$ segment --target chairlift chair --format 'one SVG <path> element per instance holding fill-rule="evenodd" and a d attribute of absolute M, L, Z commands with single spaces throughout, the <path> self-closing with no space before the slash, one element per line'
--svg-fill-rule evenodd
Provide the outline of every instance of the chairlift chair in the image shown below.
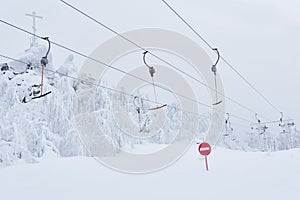
<path fill-rule="evenodd" d="M 32 97 L 31 99 L 27 100 L 26 97 L 23 98 L 22 103 L 27 103 L 32 100 L 41 98 L 47 96 L 47 95 L 52 93 L 53 92 L 49 91 L 45 93 L 43 93 L 44 76 L 44 72 L 45 68 L 48 63 L 48 58 L 47 58 L 50 51 L 51 45 L 51 44 L 48 37 L 43 37 L 45 38 L 41 38 L 47 41 L 48 43 L 48 49 L 45 56 L 43 57 L 42 57 L 41 61 L 42 71 L 41 82 L 39 86 L 40 88 L 40 95 Z M 27 68 L 29 68 L 31 64 L 29 63 L 27 66 Z"/>

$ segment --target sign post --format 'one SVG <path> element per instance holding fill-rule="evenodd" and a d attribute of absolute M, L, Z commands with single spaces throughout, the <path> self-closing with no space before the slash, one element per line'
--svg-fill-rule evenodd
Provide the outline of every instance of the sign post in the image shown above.
<path fill-rule="evenodd" d="M 204 142 L 200 144 L 198 148 L 199 153 L 204 156 L 205 156 L 206 171 L 207 170 L 208 172 L 208 162 L 207 157 L 211 152 L 211 147 L 208 143 Z"/>

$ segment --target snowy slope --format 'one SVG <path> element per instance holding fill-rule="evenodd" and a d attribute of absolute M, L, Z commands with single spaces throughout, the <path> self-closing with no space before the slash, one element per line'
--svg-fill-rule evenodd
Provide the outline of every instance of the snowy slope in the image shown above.
<path fill-rule="evenodd" d="M 9 199 L 11 200 L 24 199 L 36 200 L 34 199 L 52 200 L 69 199 L 76 200 L 87 199 L 91 200 L 96 199 L 125 199 L 136 200 L 171 199 L 180 200 L 185 199 L 234 200 L 251 200 L 255 199 L 274 200 L 288 199 L 295 200 L 299 199 L 300 193 L 298 188 L 299 184 L 300 176 L 299 170 L 300 166 L 300 150 L 298 149 L 273 153 L 269 154 L 266 153 L 234 151 L 217 148 L 209 157 L 209 163 L 210 171 L 206 172 L 203 160 L 199 160 L 195 145 L 177 162 L 165 170 L 156 173 L 143 175 L 130 175 L 117 172 L 107 168 L 98 163 L 92 158 L 84 157 L 60 158 L 48 158 L 37 164 L 18 164 L 8 168 L 4 168 L 0 170 L 0 177 L 1 199 Z"/>

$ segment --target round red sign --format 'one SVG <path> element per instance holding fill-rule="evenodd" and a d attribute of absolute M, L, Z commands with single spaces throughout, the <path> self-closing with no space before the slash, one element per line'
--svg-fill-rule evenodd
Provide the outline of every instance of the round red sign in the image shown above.
<path fill-rule="evenodd" d="M 200 144 L 198 148 L 199 153 L 204 156 L 208 156 L 211 152 L 211 147 L 208 143 L 204 142 Z"/>

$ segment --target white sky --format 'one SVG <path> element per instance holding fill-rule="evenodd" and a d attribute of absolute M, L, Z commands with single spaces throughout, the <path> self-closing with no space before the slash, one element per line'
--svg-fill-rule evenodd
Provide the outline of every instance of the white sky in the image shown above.
<path fill-rule="evenodd" d="M 229 61 L 274 104 L 286 114 L 296 119 L 296 122 L 300 123 L 300 114 L 299 110 L 300 96 L 298 88 L 300 84 L 298 58 L 300 51 L 300 13 L 300 2 L 296 0 L 229 0 L 225 1 L 219 0 L 169 0 L 168 2 L 207 39 L 211 45 L 218 47 L 222 55 Z M 54 41 L 75 49 L 83 53 L 88 54 L 104 41 L 115 35 L 62 4 L 59 0 L 28 0 L 24 1 L 14 0 L 2 1 L 0 11 L 2 19 L 31 31 L 32 22 L 29 17 L 25 17 L 25 13 L 36 12 L 45 18 L 37 21 L 38 34 L 49 37 Z M 156 27 L 174 30 L 186 35 L 200 43 L 215 60 L 215 56 L 204 45 L 160 0 L 112 0 L 108 1 L 100 0 L 70 0 L 68 1 L 119 32 L 124 32 L 139 28 Z M 219 68 L 224 84 L 227 96 L 231 97 L 273 120 L 277 119 L 281 116 L 260 98 L 225 65 L 220 63 Z M 0 23 L 0 53 L 11 56 L 15 56 L 23 52 L 29 45 L 29 36 Z M 254 121 L 253 115 L 233 104 L 228 102 L 227 111 Z M 52 51 L 55 65 L 59 66 L 70 53 L 53 46 Z M 83 59 L 75 55 L 76 64 L 81 65 Z"/>

